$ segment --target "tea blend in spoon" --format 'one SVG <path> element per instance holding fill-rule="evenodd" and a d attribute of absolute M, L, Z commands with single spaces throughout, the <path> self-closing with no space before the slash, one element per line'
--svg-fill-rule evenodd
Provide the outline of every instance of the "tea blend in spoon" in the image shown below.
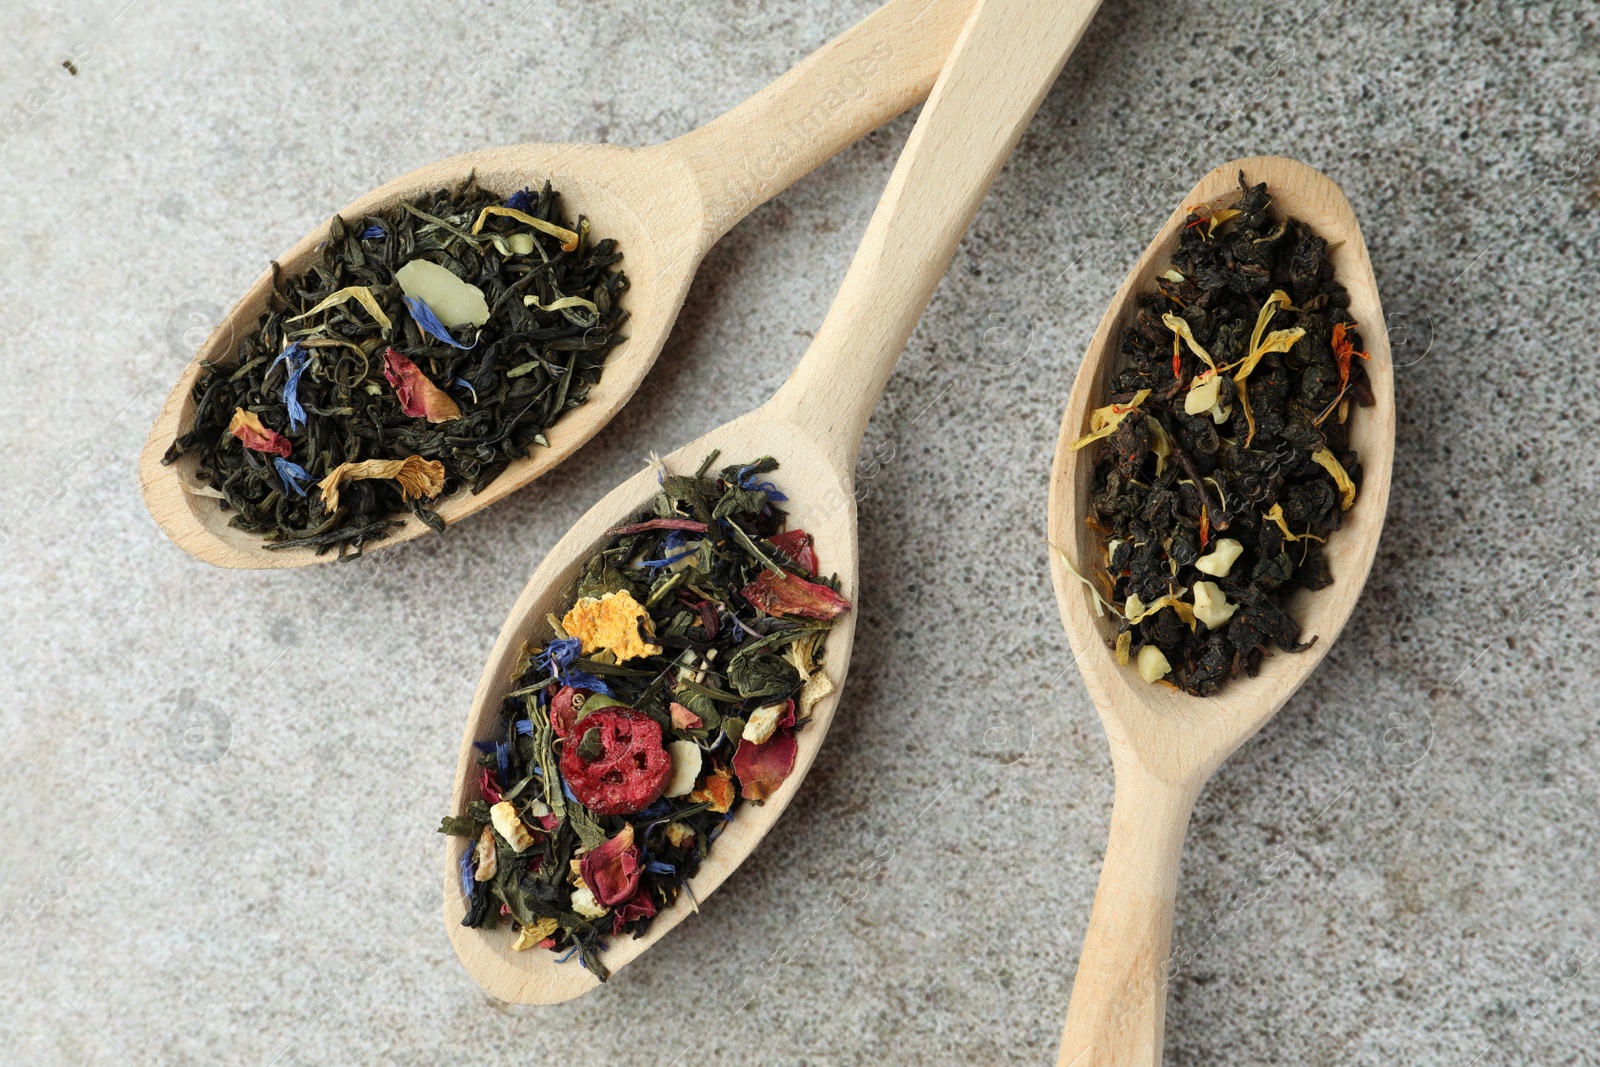
<path fill-rule="evenodd" d="M 430 502 L 463 486 L 479 493 L 510 463 L 547 444 L 543 431 L 587 399 L 626 316 L 617 301 L 628 285 L 614 240 L 592 240 L 587 219 L 566 220 L 548 183 L 537 193 L 525 188 L 506 199 L 481 189 L 470 176 L 460 187 L 396 205 L 350 226 L 337 216 L 330 225 L 322 262 L 292 279 L 277 279 L 258 330 L 243 338 L 233 362 L 208 364 L 194 385 L 195 419 L 162 458 L 165 465 L 198 451 L 195 490 L 237 513 L 229 524 L 263 536 L 269 547 L 309 546 L 357 553 L 399 525 L 404 510 L 442 531 Z"/>
<path fill-rule="evenodd" d="M 1193 208 L 1169 267 L 1155 278 L 1157 290 L 1139 297 L 1137 314 L 1122 330 L 1119 349 L 1128 365 L 1111 382 L 1109 404 L 1092 412 L 1089 433 L 1072 444 L 1074 450 L 1097 443 L 1090 525 L 1103 534 L 1105 598 L 1118 613 L 1116 659 L 1135 663 L 1142 678 L 1206 697 L 1242 671 L 1253 677 L 1270 645 L 1291 652 L 1310 647 L 1286 607 L 1291 591 L 1324 589 L 1335 580 L 1321 550 L 1355 500 L 1361 471 L 1346 434 L 1352 407 L 1373 404 L 1347 290 L 1334 278 L 1325 240 L 1294 219 L 1274 216 L 1266 184 L 1249 187 L 1240 173 L 1241 194 L 1230 205 Z"/>
<path fill-rule="evenodd" d="M 608 937 L 639 934 L 684 890 L 723 828 L 745 801 L 763 802 L 790 775 L 797 753 L 796 732 L 807 724 L 813 705 L 834 688 L 821 666 L 827 632 L 851 604 L 838 594 L 838 581 L 821 579 L 811 539 L 802 529 L 785 530 L 784 495 L 765 477 L 779 465 L 768 457 L 708 476 L 715 452 L 694 476 L 664 476 L 650 511 L 610 531 L 565 598 L 566 613 L 548 618 L 555 637 L 525 649 L 515 688 L 501 706 L 501 734 L 478 742 L 481 795 L 462 814 L 445 818 L 439 830 L 477 841 L 461 860 L 461 890 L 470 903 L 462 925 L 491 928 L 508 919 L 516 951 L 538 946 L 577 958 L 598 978 L 609 976 L 600 956 Z"/>

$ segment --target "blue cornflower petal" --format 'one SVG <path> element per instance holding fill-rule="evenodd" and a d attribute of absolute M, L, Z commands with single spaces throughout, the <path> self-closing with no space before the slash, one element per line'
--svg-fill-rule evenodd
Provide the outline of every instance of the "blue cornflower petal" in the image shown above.
<path fill-rule="evenodd" d="M 374 224 L 365 228 L 360 235 L 361 239 L 374 239 L 384 237 L 384 231 L 381 226 Z"/>
<path fill-rule="evenodd" d="M 296 496 L 304 497 L 308 486 L 312 480 L 310 475 L 300 466 L 285 458 L 279 456 L 273 458 L 274 465 L 284 485 L 286 491 L 292 491 Z"/>
<path fill-rule="evenodd" d="M 667 535 L 663 543 L 664 548 L 668 551 L 677 551 L 684 547 L 686 540 L 686 535 L 684 530 L 671 530 Z"/>
<path fill-rule="evenodd" d="M 563 683 L 576 689 L 582 689 L 612 697 L 616 695 L 604 681 L 594 675 L 574 670 L 562 672 L 560 679 Z"/>
<path fill-rule="evenodd" d="M 562 788 L 565 798 L 569 801 L 576 804 L 581 803 L 573 793 L 564 779 L 562 781 Z"/>
<path fill-rule="evenodd" d="M 473 744 L 477 750 L 484 753 L 488 753 L 494 750 L 496 742 L 490 741 L 474 741 Z"/>
<path fill-rule="evenodd" d="M 298 432 L 306 424 L 306 414 L 298 396 L 298 389 L 301 378 L 309 364 L 310 352 L 301 342 L 295 342 L 284 349 L 269 367 L 269 371 L 280 363 L 287 362 L 288 369 L 282 395 L 290 420 L 290 432 Z"/>
<path fill-rule="evenodd" d="M 495 742 L 495 753 L 501 780 L 506 782 L 509 777 L 509 746 L 503 742 Z"/>
<path fill-rule="evenodd" d="M 754 468 L 753 464 L 741 469 L 738 475 L 739 485 L 746 490 L 760 490 L 767 496 L 770 501 L 778 502 L 787 501 L 786 495 L 777 490 L 774 484 L 769 481 L 755 481 L 753 475 L 749 472 Z"/>
<path fill-rule="evenodd" d="M 556 963 L 566 963 L 578 950 L 575 944 L 567 953 L 557 958 Z"/>
<path fill-rule="evenodd" d="M 669 566 L 673 564 L 696 554 L 697 549 L 683 551 L 660 560 L 647 560 L 639 561 L 638 565 L 640 566 L 654 569 Z"/>
<path fill-rule="evenodd" d="M 672 805 L 664 799 L 660 799 L 638 813 L 641 817 L 650 818 L 657 818 L 666 814 L 672 810 Z"/>
<path fill-rule="evenodd" d="M 514 193 L 504 202 L 504 206 L 511 209 L 526 212 L 533 206 L 534 194 L 531 189 L 526 187 Z"/>
<path fill-rule="evenodd" d="M 650 861 L 646 866 L 646 870 L 654 874 L 676 876 L 676 867 L 671 864 L 659 861 Z"/>
<path fill-rule="evenodd" d="M 582 642 L 579 638 L 552 639 L 541 654 L 541 661 L 547 667 L 557 672 L 574 664 L 581 653 Z"/>
<path fill-rule="evenodd" d="M 470 382 L 463 378 L 459 378 L 454 379 L 454 383 L 468 390 L 471 393 L 474 404 L 478 402 L 478 397 L 475 389 Z"/>
<path fill-rule="evenodd" d="M 474 894 L 476 885 L 473 858 L 473 850 L 470 846 L 462 856 L 460 862 L 460 871 L 463 894 L 470 899 Z"/>
<path fill-rule="evenodd" d="M 449 331 L 425 302 L 418 297 L 404 296 L 403 300 L 420 329 L 444 343 L 461 350 L 469 350 L 476 347 L 477 340 L 470 346 L 456 341 Z"/>
<path fill-rule="evenodd" d="M 518 733 L 522 735 L 531 735 L 533 732 L 533 725 L 531 720 L 526 719 L 516 721 L 515 726 Z"/>

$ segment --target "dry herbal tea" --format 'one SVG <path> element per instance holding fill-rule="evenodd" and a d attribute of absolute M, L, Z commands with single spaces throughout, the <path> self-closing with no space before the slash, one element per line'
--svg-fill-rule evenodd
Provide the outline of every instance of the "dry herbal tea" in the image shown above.
<path fill-rule="evenodd" d="M 1104 537 L 1095 608 L 1107 601 L 1117 615 L 1116 659 L 1136 663 L 1140 677 L 1205 697 L 1242 671 L 1253 676 L 1271 644 L 1290 652 L 1310 647 L 1285 607 L 1294 589 L 1320 590 L 1334 581 L 1322 548 L 1355 500 L 1361 471 L 1346 434 L 1352 406 L 1373 404 L 1346 289 L 1334 278 L 1325 240 L 1294 218 L 1275 216 L 1266 184 L 1249 187 L 1240 173 L 1241 194 L 1232 205 L 1192 208 L 1170 266 L 1155 278 L 1157 290 L 1139 297 L 1137 316 L 1121 333 L 1120 350 L 1127 365 L 1111 382 L 1110 403 L 1092 412 L 1089 433 L 1070 447 L 1097 446 L 1089 524 Z"/>
<path fill-rule="evenodd" d="M 318 266 L 283 280 L 274 262 L 272 291 L 258 330 L 241 340 L 234 361 L 206 365 L 194 387 L 195 421 L 166 452 L 164 464 L 198 452 L 198 483 L 187 486 L 236 513 L 229 525 L 262 535 L 269 548 L 308 546 L 357 553 L 399 525 L 406 510 L 441 532 L 444 524 L 429 504 L 461 487 L 479 492 L 513 461 L 548 443 L 543 433 L 567 411 L 584 403 L 626 318 L 617 301 L 628 285 L 614 240 L 591 240 L 587 218 L 569 223 L 548 183 L 537 193 L 525 188 L 503 201 L 469 179 L 458 188 L 400 204 L 352 224 L 333 218 Z"/>
<path fill-rule="evenodd" d="M 609 974 L 599 957 L 608 936 L 642 935 L 658 911 L 674 902 L 743 801 L 763 802 L 789 777 L 797 755 L 796 735 L 833 685 L 822 666 L 826 633 L 851 604 L 839 594 L 837 578 L 822 579 L 810 534 L 787 527 L 782 495 L 765 476 L 779 465 L 768 457 L 708 476 L 715 452 L 694 476 L 664 476 L 651 510 L 609 533 L 565 598 L 565 614 L 548 616 L 554 637 L 526 649 L 495 738 L 478 742 L 481 797 L 441 823 L 440 832 L 472 838 L 460 870 L 467 926 L 493 928 L 506 919 L 515 932 L 514 950 L 539 947 L 577 958 L 603 981 Z"/>

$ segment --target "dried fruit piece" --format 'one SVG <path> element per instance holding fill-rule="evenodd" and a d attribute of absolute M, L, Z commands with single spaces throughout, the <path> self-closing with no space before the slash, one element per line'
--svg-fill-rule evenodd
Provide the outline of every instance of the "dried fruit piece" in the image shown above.
<path fill-rule="evenodd" d="M 577 718 L 590 694 L 588 690 L 578 689 L 564 685 L 551 700 L 550 717 L 555 736 L 565 739 L 574 729 Z"/>
<path fill-rule="evenodd" d="M 513 804 L 509 801 L 501 801 L 490 808 L 491 820 L 495 831 L 518 853 L 527 849 L 534 841 L 532 834 L 522 822 Z"/>
<path fill-rule="evenodd" d="M 610 707 L 593 712 L 584 718 L 581 742 L 569 737 L 560 756 L 560 773 L 575 797 L 594 813 L 604 815 L 627 814 L 638 811 L 660 797 L 671 772 L 671 759 L 663 747 L 661 728 L 653 719 L 633 709 Z"/>
<path fill-rule="evenodd" d="M 731 807 L 736 795 L 735 789 L 730 772 L 725 767 L 717 767 L 705 777 L 698 788 L 688 796 L 692 803 L 708 803 L 710 811 L 717 813 L 726 813 Z"/>
<path fill-rule="evenodd" d="M 563 629 L 572 637 L 580 639 L 585 655 L 603 649 L 612 652 L 620 665 L 630 659 L 661 654 L 663 648 L 650 642 L 655 636 L 652 622 L 647 610 L 628 591 L 610 592 L 599 598 L 585 597 L 579 600 L 561 621 Z"/>

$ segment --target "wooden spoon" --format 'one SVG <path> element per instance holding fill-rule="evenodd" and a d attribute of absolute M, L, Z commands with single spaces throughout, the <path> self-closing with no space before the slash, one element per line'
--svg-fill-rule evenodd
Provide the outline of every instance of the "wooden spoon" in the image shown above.
<path fill-rule="evenodd" d="M 1357 500 L 1325 547 L 1335 584 L 1318 592 L 1295 594 L 1289 610 L 1315 644 L 1302 653 L 1270 655 L 1255 678 L 1235 678 L 1213 697 L 1201 698 L 1142 681 L 1132 666 L 1119 666 L 1112 657 L 1112 626 L 1096 616 L 1089 591 L 1051 552 L 1051 566 L 1061 617 L 1080 671 L 1103 722 L 1116 775 L 1108 848 L 1073 988 L 1058 1065 L 1155 1065 L 1161 1060 L 1176 877 L 1187 824 L 1201 787 L 1222 761 L 1263 726 L 1318 665 L 1351 613 L 1375 556 L 1389 492 L 1394 440 L 1393 376 L 1384 318 L 1366 247 L 1352 208 L 1336 184 L 1309 166 L 1281 157 L 1255 157 L 1228 162 L 1203 178 L 1181 203 L 1195 206 L 1238 191 L 1238 174 L 1268 185 L 1276 212 L 1303 220 L 1328 241 L 1337 279 L 1351 292 L 1350 310 L 1372 359 L 1364 365 L 1377 404 L 1351 410 L 1351 445 L 1360 455 L 1362 477 Z M 1069 554 L 1079 572 L 1089 577 L 1101 553 L 1097 534 L 1087 526 L 1095 448 L 1072 451 L 1069 444 L 1086 432 L 1090 410 L 1105 402 L 1106 384 L 1119 366 L 1118 333 L 1135 315 L 1137 294 L 1154 289 L 1154 274 L 1171 261 L 1188 209 L 1178 207 L 1118 290 L 1088 347 L 1066 408 L 1053 467 L 1049 505 L 1049 541 Z"/>
<path fill-rule="evenodd" d="M 857 601 L 857 555 L 854 469 L 866 423 L 888 376 L 988 188 L 1098 7 L 1096 0 L 980 0 L 906 145 L 829 313 L 792 376 L 765 405 L 675 451 L 664 462 L 673 473 L 694 471 L 711 450 L 720 450 L 723 464 L 770 453 L 782 463 L 773 480 L 788 494 L 789 523 L 813 533 L 823 571 L 837 571 L 844 595 Z M 517 600 L 488 660 L 464 731 L 451 810 L 479 798 L 473 742 L 498 732 L 500 708 L 523 644 L 549 635 L 545 614 L 560 611 L 560 598 L 607 530 L 633 517 L 658 490 L 656 472 L 648 467 L 601 499 L 552 549 Z M 467 905 L 459 887 L 458 863 L 471 842 L 452 837 L 447 857 L 444 915 L 452 942 L 468 971 L 493 997 L 524 1004 L 567 1001 L 597 986 L 597 979 L 574 961 L 562 965 L 546 950 L 511 951 L 512 934 L 460 926 Z M 815 707 L 811 724 L 800 733 L 795 770 L 765 804 L 742 806 L 689 884 L 695 899 L 704 901 L 753 850 L 795 795 L 824 738 L 844 683 L 858 611 L 842 615 L 826 640 L 826 665 L 837 687 Z M 602 959 L 615 972 L 656 942 L 692 911 L 690 897 L 684 895 L 658 915 L 643 938 L 613 940 Z"/>
<path fill-rule="evenodd" d="M 550 445 L 507 467 L 483 492 L 456 492 L 434 509 L 449 524 L 505 498 L 562 462 L 604 426 L 630 398 L 659 354 L 673 326 L 699 264 L 710 247 L 747 214 L 845 147 L 926 97 L 972 7 L 972 0 L 893 0 L 750 99 L 708 125 L 664 144 L 641 149 L 607 145 L 530 144 L 468 153 L 417 169 L 358 198 L 340 212 L 349 220 L 458 183 L 474 172 L 483 187 L 506 193 L 550 179 L 571 216 L 588 215 L 597 235 L 618 239 L 631 285 L 626 299 L 628 340 L 616 348 L 585 405 L 568 413 L 544 433 Z M 164 467 L 160 458 L 194 415 L 193 388 L 205 361 L 232 361 L 235 343 L 255 327 L 270 295 L 271 271 L 263 273 L 197 352 L 160 411 L 142 453 L 139 472 L 147 507 L 168 537 L 205 563 L 238 568 L 283 568 L 334 560 L 338 555 L 307 548 L 268 550 L 258 535 L 234 529 L 214 498 L 189 493 L 198 455 Z M 326 230 L 319 226 L 277 260 L 289 277 L 317 261 Z M 417 518 L 403 514 L 405 524 L 372 548 L 392 546 L 430 532 Z"/>

